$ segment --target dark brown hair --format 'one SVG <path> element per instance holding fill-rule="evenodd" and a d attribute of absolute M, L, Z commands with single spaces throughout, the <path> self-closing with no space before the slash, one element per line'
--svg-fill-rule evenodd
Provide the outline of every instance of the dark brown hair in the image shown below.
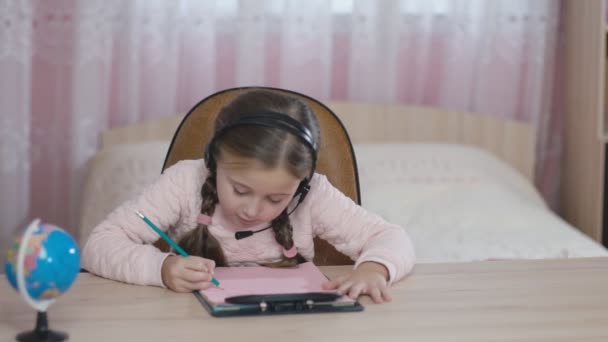
<path fill-rule="evenodd" d="M 310 174 L 314 164 L 312 151 L 297 137 L 284 129 L 252 125 L 232 127 L 217 138 L 209 152 L 217 162 L 225 153 L 259 161 L 268 168 L 285 167 L 288 172 L 297 178 L 302 179 Z M 215 132 L 238 119 L 244 115 L 263 112 L 276 112 L 288 115 L 298 121 L 309 129 L 318 145 L 320 132 L 316 116 L 310 107 L 300 99 L 276 91 L 254 90 L 241 94 L 220 110 L 215 125 Z M 211 235 L 207 225 L 201 224 L 181 238 L 179 244 L 190 254 L 214 260 L 217 266 L 226 266 L 225 257 L 217 239 Z M 209 216 L 213 215 L 218 199 L 216 184 L 216 170 L 213 164 L 201 189 L 202 202 L 201 213 Z M 284 249 L 289 250 L 294 246 L 292 228 L 286 209 L 270 223 L 277 241 Z M 298 254 L 293 258 L 284 257 L 282 261 L 266 266 L 293 266 L 304 259 Z"/>

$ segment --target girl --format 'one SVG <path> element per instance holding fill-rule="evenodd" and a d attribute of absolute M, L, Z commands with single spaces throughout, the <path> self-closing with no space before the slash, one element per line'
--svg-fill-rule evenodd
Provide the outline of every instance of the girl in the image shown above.
<path fill-rule="evenodd" d="M 319 143 L 319 127 L 315 115 L 307 105 L 298 99 L 271 91 L 255 90 L 240 95 L 220 111 L 216 120 L 214 135 L 207 146 L 204 159 L 180 161 L 168 169 L 136 198 L 121 205 L 93 230 L 83 250 L 82 263 L 88 271 L 105 277 L 135 284 L 164 286 L 181 293 L 210 287 L 215 266 L 253 264 L 273 266 L 289 266 L 314 257 L 313 237 L 318 236 L 332 244 L 335 248 L 356 261 L 352 271 L 324 284 L 325 289 L 333 289 L 355 298 L 362 294 L 369 295 L 377 304 L 389 300 L 388 286 L 411 272 L 415 259 L 412 245 L 404 230 L 363 209 L 331 185 L 325 176 L 314 173 Z M 168 233 L 191 255 L 186 258 L 169 253 L 164 253 L 152 245 L 159 236 L 134 214 L 140 210 L 160 227 L 169 228 Z"/>

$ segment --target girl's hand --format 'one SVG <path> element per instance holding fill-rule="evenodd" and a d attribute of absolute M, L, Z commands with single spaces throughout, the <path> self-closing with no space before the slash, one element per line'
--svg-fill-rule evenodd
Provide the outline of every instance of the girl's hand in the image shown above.
<path fill-rule="evenodd" d="M 169 288 L 177 292 L 190 292 L 194 290 L 206 289 L 214 285 L 211 282 L 215 265 L 215 261 L 195 256 L 184 257 L 175 255 L 170 255 L 165 259 L 161 268 L 161 275 L 163 283 Z"/>
<path fill-rule="evenodd" d="M 388 270 L 381 264 L 374 262 L 364 262 L 355 269 L 346 275 L 340 276 L 324 284 L 323 288 L 327 290 L 336 290 L 340 293 L 346 294 L 351 298 L 356 299 L 361 295 L 369 295 L 376 304 L 386 302 L 391 300 L 388 290 Z"/>

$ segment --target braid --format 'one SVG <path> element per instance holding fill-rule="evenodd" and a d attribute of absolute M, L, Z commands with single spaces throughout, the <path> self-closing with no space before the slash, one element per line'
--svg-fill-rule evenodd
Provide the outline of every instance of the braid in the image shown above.
<path fill-rule="evenodd" d="M 289 217 L 287 213 L 287 208 L 282 213 L 271 222 L 272 228 L 274 232 L 276 241 L 286 250 L 290 249 L 294 246 L 293 235 L 293 228 L 290 222 Z M 291 258 L 284 257 L 283 260 L 274 263 L 263 265 L 270 267 L 292 267 L 296 265 L 301 262 L 305 261 L 303 257 L 298 253 L 295 257 Z"/>
<path fill-rule="evenodd" d="M 209 259 L 214 260 L 217 266 L 225 266 L 225 258 L 217 239 L 211 235 L 207 225 L 203 224 L 198 224 L 198 226 L 181 238 L 179 244 L 188 254 L 203 257 Z M 215 171 L 210 171 L 208 176 L 201 189 L 202 202 L 201 209 L 201 213 L 211 217 L 214 213 L 215 207 L 218 202 L 218 198 L 216 186 L 216 176 Z"/>

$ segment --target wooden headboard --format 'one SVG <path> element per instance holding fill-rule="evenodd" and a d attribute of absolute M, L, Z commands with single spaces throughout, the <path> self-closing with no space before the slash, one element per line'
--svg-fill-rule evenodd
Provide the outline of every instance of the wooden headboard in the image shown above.
<path fill-rule="evenodd" d="M 532 182 L 534 173 L 535 155 L 535 132 L 529 124 L 503 118 L 429 107 L 346 102 L 327 102 L 326 104 L 337 114 L 347 129 L 353 143 L 410 142 L 435 142 L 467 144 L 477 146 L 488 151 L 509 164 Z M 183 114 L 108 130 L 102 134 L 102 149 L 121 143 L 143 142 L 150 140 L 171 140 L 176 129 L 183 118 Z"/>

